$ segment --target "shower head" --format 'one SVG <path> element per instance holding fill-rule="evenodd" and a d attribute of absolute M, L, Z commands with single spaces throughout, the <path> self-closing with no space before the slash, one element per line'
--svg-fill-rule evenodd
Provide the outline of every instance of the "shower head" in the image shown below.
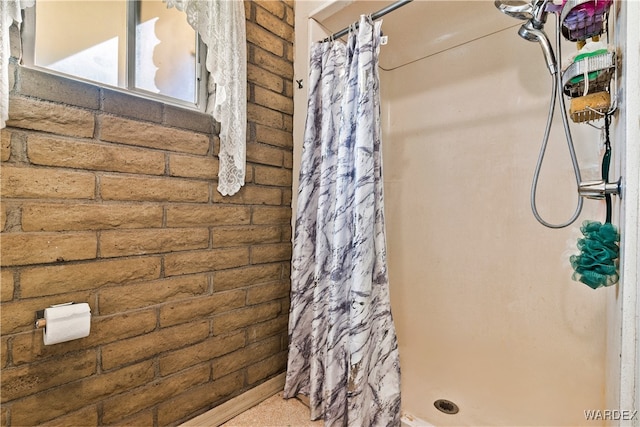
<path fill-rule="evenodd" d="M 536 28 L 533 20 L 529 20 L 519 28 L 518 34 L 526 40 L 539 43 L 543 52 L 549 71 L 552 75 L 557 74 L 557 63 L 549 40 L 545 32 L 540 28 Z"/>
<path fill-rule="evenodd" d="M 542 29 L 546 22 L 547 12 L 547 5 L 549 2 L 549 0 L 533 0 L 532 5 L 532 14 L 533 16 L 531 20 L 533 27 L 537 29 Z"/>
<path fill-rule="evenodd" d="M 524 1 L 518 0 L 495 0 L 494 4 L 500 12 L 512 17 L 523 20 L 528 20 L 533 18 L 532 11 L 532 4 Z"/>
<path fill-rule="evenodd" d="M 518 0 L 495 0 L 494 3 L 500 12 L 512 17 L 523 20 L 530 20 L 535 28 L 541 29 L 546 21 L 547 7 L 549 0 L 533 0 L 529 2 Z"/>
<path fill-rule="evenodd" d="M 552 48 L 547 36 L 543 30 L 544 25 L 546 21 L 548 0 L 533 0 L 529 2 L 518 0 L 494 0 L 494 3 L 498 10 L 509 16 L 526 21 L 519 29 L 518 34 L 528 41 L 539 42 L 546 60 L 548 69 L 552 75 L 557 74 L 557 65 Z"/>

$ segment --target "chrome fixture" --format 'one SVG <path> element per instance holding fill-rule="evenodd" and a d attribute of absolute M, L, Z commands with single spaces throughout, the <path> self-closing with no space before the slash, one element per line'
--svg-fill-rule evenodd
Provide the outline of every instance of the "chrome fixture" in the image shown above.
<path fill-rule="evenodd" d="M 526 40 L 534 42 L 539 42 L 543 52 L 550 74 L 554 75 L 558 72 L 556 59 L 549 40 L 546 34 L 541 27 L 536 27 L 536 23 L 531 19 L 521 26 L 518 32 L 519 35 Z"/>
<path fill-rule="evenodd" d="M 509 16 L 519 19 L 524 20 L 528 20 L 533 18 L 533 3 L 529 3 L 524 1 L 518 0 L 505 0 L 499 1 L 495 0 L 495 5 L 501 12 Z"/>
<path fill-rule="evenodd" d="M 607 182 L 603 180 L 590 181 L 580 182 L 578 190 L 580 196 L 592 199 L 600 200 L 605 198 L 608 195 L 617 195 L 621 197 L 621 178 L 616 182 Z"/>
<path fill-rule="evenodd" d="M 558 69 L 558 63 L 550 42 L 544 30 L 544 26 L 550 7 L 556 7 L 547 0 L 533 0 L 529 3 L 511 0 L 495 0 L 495 6 L 502 12 L 510 16 L 527 21 L 518 29 L 518 34 L 526 40 L 539 43 L 552 79 L 552 89 L 548 115 L 543 139 L 532 182 L 530 198 L 531 207 L 534 217 L 543 225 L 550 228 L 562 228 L 570 225 L 578 218 L 582 210 L 583 204 L 583 198 L 578 196 L 577 205 L 573 214 L 565 223 L 553 224 L 545 221 L 538 212 L 536 202 L 536 192 L 541 168 L 550 134 L 557 98 L 561 107 L 561 114 L 566 139 L 571 159 L 577 187 L 581 182 L 581 175 L 569 126 L 563 94 L 562 76 Z M 556 54 L 561 58 L 560 20 L 556 19 L 557 24 L 556 33 Z"/>
<path fill-rule="evenodd" d="M 413 1 L 414 0 L 398 0 L 393 3 L 371 14 L 371 19 L 375 21 L 385 15 Z M 321 41 L 325 42 L 339 38 L 348 34 L 351 27 L 346 27 L 341 30 L 332 34 L 332 35 Z M 356 21 L 355 25 L 357 29 L 358 24 Z"/>

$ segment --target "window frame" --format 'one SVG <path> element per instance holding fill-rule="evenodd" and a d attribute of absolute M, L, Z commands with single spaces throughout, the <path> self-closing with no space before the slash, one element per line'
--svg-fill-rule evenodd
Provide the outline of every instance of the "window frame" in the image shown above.
<path fill-rule="evenodd" d="M 35 64 L 36 10 L 35 6 L 23 9 L 23 23 L 21 27 L 21 36 L 22 50 L 21 65 L 33 69 L 50 74 L 87 83 L 93 85 L 155 101 L 170 105 L 184 108 L 205 113 L 208 95 L 207 86 L 208 73 L 205 68 L 207 48 L 199 35 L 196 31 L 195 97 L 197 99 L 194 103 L 162 94 L 149 91 L 135 87 L 136 24 L 139 20 L 140 8 L 139 10 L 140 0 L 122 0 L 127 2 L 126 27 L 126 58 L 125 71 L 126 87 L 116 86 L 57 71 Z"/>

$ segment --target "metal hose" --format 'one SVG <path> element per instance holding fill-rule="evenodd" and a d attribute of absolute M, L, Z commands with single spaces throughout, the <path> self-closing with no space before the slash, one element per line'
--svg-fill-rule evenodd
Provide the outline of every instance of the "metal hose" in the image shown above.
<path fill-rule="evenodd" d="M 531 190 L 530 199 L 531 207 L 534 217 L 544 226 L 554 229 L 567 227 L 577 220 L 582 210 L 583 204 L 583 199 L 578 194 L 578 201 L 576 209 L 570 219 L 563 223 L 559 224 L 552 224 L 544 220 L 540 215 L 537 209 L 536 200 L 536 192 L 539 179 L 540 171 L 549 138 L 555 107 L 555 103 L 556 97 L 560 99 L 561 113 L 565 135 L 576 180 L 576 190 L 581 183 L 581 176 L 576 154 L 570 131 L 562 89 L 561 74 L 557 71 L 551 75 L 552 79 L 552 90 L 549 111 L 543 140 L 535 169 Z M 561 58 L 560 24 L 560 20 L 556 19 L 557 26 L 556 33 L 556 45 L 557 57 Z"/>

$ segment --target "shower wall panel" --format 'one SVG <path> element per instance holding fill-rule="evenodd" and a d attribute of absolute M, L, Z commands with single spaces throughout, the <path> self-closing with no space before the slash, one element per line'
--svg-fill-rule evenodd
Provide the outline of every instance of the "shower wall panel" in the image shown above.
<path fill-rule="evenodd" d="M 604 203 L 587 201 L 581 219 L 566 229 L 550 230 L 537 223 L 529 208 L 530 186 L 547 115 L 551 81 L 538 45 L 517 37 L 518 22 L 495 11 L 492 1 L 484 1 L 474 21 L 456 19 L 480 2 L 453 2 L 417 1 L 383 17 L 383 30 L 390 42 L 381 49 L 381 64 L 392 71 L 381 70 L 382 108 L 387 237 L 392 307 L 400 345 L 403 412 L 434 425 L 601 425 L 603 421 L 587 422 L 584 411 L 605 409 L 606 300 L 616 288 L 595 291 L 571 279 L 570 254 L 575 253 L 580 223 L 585 219 L 604 220 Z M 296 1 L 295 79 L 308 79 L 308 45 L 357 18 L 357 13 L 344 17 L 352 7 L 361 13 L 377 11 L 390 1 Z M 571 164 L 559 116 L 556 116 L 539 186 L 538 204 L 541 215 L 550 222 L 562 222 L 572 215 L 577 199 Z M 599 132 L 585 125 L 571 125 L 584 181 L 599 178 L 601 147 Z M 295 90 L 294 139 L 294 206 L 306 108 L 306 87 Z M 460 412 L 454 416 L 440 413 L 432 403 L 441 397 L 459 404 Z M 423 58 L 406 65 L 385 59 L 391 49 L 412 49 L 410 56 L 393 51 L 393 57 Z M 446 20 L 448 32 L 434 35 L 430 21 Z M 492 21 L 497 13 L 504 21 L 478 35 L 478 27 Z M 463 40 L 451 44 L 442 52 L 432 46 L 451 39 Z M 435 12 L 447 4 L 453 10 L 446 16 Z M 574 47 L 565 45 L 567 56 Z"/>
<path fill-rule="evenodd" d="M 603 408 L 606 322 L 604 297 L 612 289 L 595 291 L 571 279 L 572 270 L 567 259 L 575 249 L 582 219 L 604 220 L 602 203 L 587 201 L 581 219 L 566 229 L 550 230 L 537 223 L 530 210 L 529 195 L 532 176 L 545 125 L 551 82 L 538 46 L 520 39 L 513 27 L 382 74 L 385 184 L 388 253 L 393 311 L 399 337 L 402 372 L 403 411 L 436 425 L 588 425 L 584 410 Z M 572 215 L 577 199 L 573 174 L 560 119 L 557 115 L 540 180 L 538 202 L 540 213 L 551 222 L 562 222 Z M 598 179 L 599 132 L 583 124 L 572 128 L 585 179 Z M 432 404 L 441 397 L 459 404 L 460 412 L 455 415 L 442 414 Z"/>

